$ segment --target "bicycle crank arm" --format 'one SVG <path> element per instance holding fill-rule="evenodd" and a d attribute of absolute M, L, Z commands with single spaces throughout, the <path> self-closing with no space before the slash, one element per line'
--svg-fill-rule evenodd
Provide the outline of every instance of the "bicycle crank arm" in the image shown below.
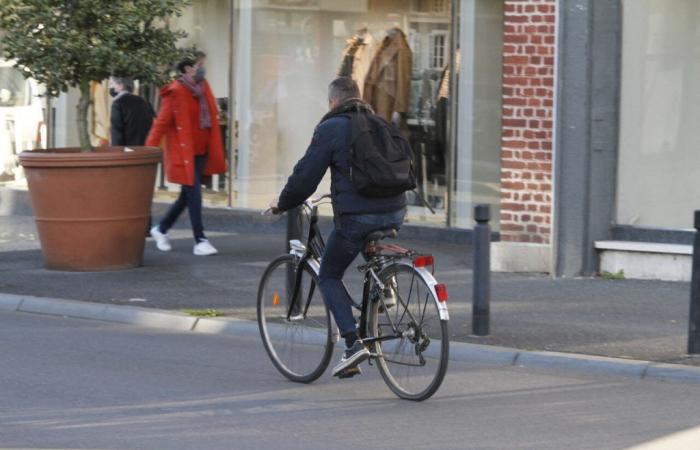
<path fill-rule="evenodd" d="M 362 339 L 363 344 L 364 343 L 368 343 L 386 341 L 398 339 L 405 337 L 401 334 L 397 334 L 395 335 L 384 336 L 378 337 L 371 337 Z"/>
<path fill-rule="evenodd" d="M 421 355 L 419 359 L 419 363 L 409 363 L 401 361 L 391 359 L 384 355 L 380 355 L 376 353 L 370 353 L 370 366 L 372 359 L 381 359 L 389 363 L 405 366 L 416 367 L 422 367 L 426 365 L 427 361 Z"/>

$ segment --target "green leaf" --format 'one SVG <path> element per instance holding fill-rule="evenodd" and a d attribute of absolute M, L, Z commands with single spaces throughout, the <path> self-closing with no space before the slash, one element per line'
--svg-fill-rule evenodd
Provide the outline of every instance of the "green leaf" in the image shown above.
<path fill-rule="evenodd" d="M 610 280 L 624 280 L 625 278 L 624 270 L 619 270 L 618 272 L 614 273 L 608 271 L 604 271 L 600 274 L 603 279 Z"/>
<path fill-rule="evenodd" d="M 167 25 L 169 18 L 179 16 L 190 0 L 0 0 L 0 54 L 6 59 L 14 60 L 25 77 L 34 79 L 45 86 L 49 94 L 54 96 L 90 81 L 101 81 L 113 74 L 137 79 L 144 83 L 164 84 L 169 78 L 170 68 L 187 50 L 177 48 L 177 41 L 186 36 L 184 31 L 170 29 Z"/>
<path fill-rule="evenodd" d="M 216 317 L 223 316 L 223 313 L 215 309 L 184 309 L 183 312 L 189 315 L 197 317 Z"/>

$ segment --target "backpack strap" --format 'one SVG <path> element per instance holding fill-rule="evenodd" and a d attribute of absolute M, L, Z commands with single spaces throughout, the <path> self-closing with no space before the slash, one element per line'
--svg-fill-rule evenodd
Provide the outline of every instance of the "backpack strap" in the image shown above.
<path fill-rule="evenodd" d="M 416 189 L 412 189 L 411 192 L 413 192 L 418 198 L 424 206 L 428 208 L 430 212 L 434 215 L 436 214 L 435 210 L 433 209 L 425 199 Z"/>

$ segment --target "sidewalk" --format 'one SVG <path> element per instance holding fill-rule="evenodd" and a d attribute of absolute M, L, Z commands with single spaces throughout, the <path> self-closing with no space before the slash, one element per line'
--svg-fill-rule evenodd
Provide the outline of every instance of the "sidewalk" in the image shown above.
<path fill-rule="evenodd" d="M 436 260 L 436 276 L 449 290 L 450 328 L 453 339 L 458 341 L 515 348 L 525 350 L 546 350 L 700 366 L 700 358 L 685 356 L 688 320 L 689 285 L 685 283 L 627 280 L 579 279 L 555 280 L 540 274 L 492 274 L 491 335 L 483 338 L 471 337 L 471 248 L 465 244 L 451 244 L 399 239 L 399 244 L 434 253 Z M 149 238 L 142 268 L 127 271 L 99 273 L 75 273 L 44 270 L 32 219 L 27 215 L 0 216 L 0 293 L 69 299 L 115 305 L 125 305 L 172 310 L 213 308 L 235 318 L 254 319 L 257 284 L 267 263 L 284 250 L 284 223 L 272 219 L 261 225 L 232 220 L 204 221 L 210 225 L 209 237 L 221 254 L 211 257 L 193 257 L 191 233 L 185 228 L 173 230 L 173 252 L 159 253 Z M 358 272 L 350 268 L 346 278 L 351 294 L 359 296 L 360 282 Z M 184 216 L 179 224 L 182 228 L 189 224 Z"/>

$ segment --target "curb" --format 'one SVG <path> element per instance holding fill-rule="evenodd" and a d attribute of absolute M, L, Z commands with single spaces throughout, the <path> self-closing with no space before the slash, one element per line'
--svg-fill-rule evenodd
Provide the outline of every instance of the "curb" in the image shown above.
<path fill-rule="evenodd" d="M 689 366 L 569 353 L 541 351 L 528 351 L 511 348 L 456 342 L 451 342 L 449 360 L 505 367 L 511 366 L 546 369 L 575 373 L 614 375 L 640 379 L 700 384 L 700 367 Z M 127 306 L 98 304 L 71 300 L 8 294 L 0 294 L 0 311 L 19 312 L 95 320 L 177 331 L 191 331 L 201 333 L 235 336 L 259 336 L 258 326 L 256 322 L 239 319 L 199 318 L 177 312 Z"/>

